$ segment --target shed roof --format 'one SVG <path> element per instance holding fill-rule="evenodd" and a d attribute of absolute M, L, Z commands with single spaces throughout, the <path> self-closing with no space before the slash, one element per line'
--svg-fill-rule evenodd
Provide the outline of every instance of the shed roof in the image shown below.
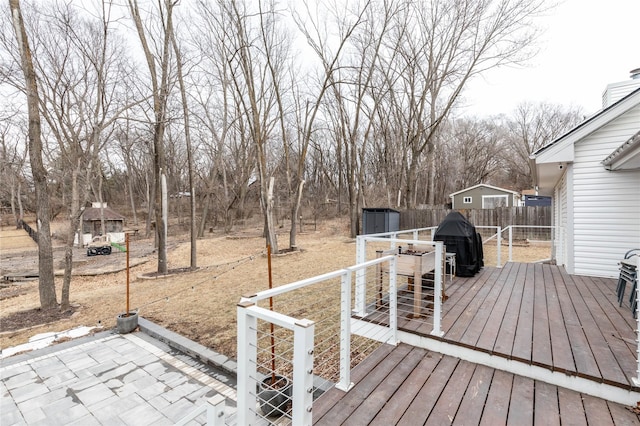
<path fill-rule="evenodd" d="M 489 188 L 507 193 L 512 193 L 510 194 L 518 195 L 519 194 L 515 191 L 510 190 L 490 185 L 481 183 L 461 190 L 453 193 L 449 195 L 452 199 L 455 195 L 457 195 L 467 191 L 472 190 L 479 187 L 484 187 Z"/>
<path fill-rule="evenodd" d="M 89 207 L 84 209 L 83 216 L 83 221 L 95 221 L 101 219 L 101 209 L 99 208 Z M 104 215 L 104 220 L 125 220 L 125 217 L 108 207 L 102 208 Z"/>

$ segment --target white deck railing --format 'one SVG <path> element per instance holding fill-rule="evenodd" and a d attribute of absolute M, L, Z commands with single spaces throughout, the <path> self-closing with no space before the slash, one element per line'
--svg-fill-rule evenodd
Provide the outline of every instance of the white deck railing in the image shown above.
<path fill-rule="evenodd" d="M 238 395 L 237 424 L 255 424 L 259 418 L 278 417 L 278 424 L 311 424 L 313 396 L 334 385 L 345 392 L 352 386 L 350 378 L 351 370 L 357 361 L 351 358 L 357 353 L 362 359 L 375 348 L 370 341 L 397 344 L 396 303 L 392 295 L 396 294 L 395 268 L 396 256 L 385 256 L 361 264 L 260 292 L 254 295 L 243 297 L 237 307 L 238 337 Z M 353 293 L 352 276 L 360 271 L 370 278 L 370 295 L 380 289 L 372 286 L 380 284 L 378 273 L 383 263 L 389 272 L 384 279 L 384 291 L 390 295 L 388 307 L 377 312 L 386 316 L 386 328 L 374 327 L 368 330 L 359 329 L 360 336 L 368 331 L 366 342 L 359 338 L 357 348 L 353 343 L 352 323 Z M 270 375 L 276 375 L 292 385 L 281 387 L 270 400 L 266 402 L 260 387 L 263 380 L 269 380 Z M 274 303 L 274 310 L 257 305 L 271 299 Z"/>
<path fill-rule="evenodd" d="M 426 246 L 435 252 L 435 258 L 433 274 L 433 304 L 429 315 L 424 316 L 428 321 L 432 321 L 432 327 L 431 334 L 441 336 L 441 317 L 443 277 L 445 253 L 443 243 L 430 240 L 421 240 L 417 238 L 420 231 L 431 230 L 435 228 L 422 228 L 424 229 L 382 234 L 362 235 L 356 237 L 356 261 L 360 263 L 376 256 L 378 252 L 395 248 L 399 245 L 413 246 L 417 248 Z M 366 308 L 366 284 L 364 274 L 356 272 L 355 315 L 364 318 L 370 314 Z M 413 239 L 397 238 L 403 235 L 411 235 Z M 415 282 L 416 289 L 423 283 Z"/>

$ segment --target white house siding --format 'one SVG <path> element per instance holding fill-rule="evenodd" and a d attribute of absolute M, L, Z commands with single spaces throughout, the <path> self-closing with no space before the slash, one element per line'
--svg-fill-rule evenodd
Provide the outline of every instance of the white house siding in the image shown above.
<path fill-rule="evenodd" d="M 553 198 L 554 202 L 554 226 L 556 226 L 556 232 L 554 240 L 555 259 L 558 265 L 562 265 L 567 266 L 567 260 L 566 256 L 567 250 L 568 232 L 569 230 L 567 226 L 567 184 L 566 173 L 560 181 L 558 185 L 555 189 Z"/>
<path fill-rule="evenodd" d="M 603 94 L 602 101 L 602 107 L 603 109 L 611 105 L 626 96 L 634 90 L 640 87 L 640 79 L 631 79 L 625 81 L 609 84 L 605 90 Z"/>
<path fill-rule="evenodd" d="M 606 170 L 600 162 L 640 129 L 640 105 L 639 105 L 575 144 L 575 156 L 573 166 L 573 196 L 568 199 L 573 207 L 573 255 L 574 273 L 580 275 L 614 277 L 618 275 L 617 263 L 628 249 L 640 247 L 640 170 L 611 172 Z"/>

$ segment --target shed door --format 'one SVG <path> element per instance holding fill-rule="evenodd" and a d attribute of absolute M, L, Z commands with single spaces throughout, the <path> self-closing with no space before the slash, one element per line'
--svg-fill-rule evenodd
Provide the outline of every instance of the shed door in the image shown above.
<path fill-rule="evenodd" d="M 377 212 L 373 214 L 374 220 L 374 229 L 373 227 L 374 233 L 381 233 L 386 232 L 386 228 L 385 224 L 386 214 L 385 212 Z"/>

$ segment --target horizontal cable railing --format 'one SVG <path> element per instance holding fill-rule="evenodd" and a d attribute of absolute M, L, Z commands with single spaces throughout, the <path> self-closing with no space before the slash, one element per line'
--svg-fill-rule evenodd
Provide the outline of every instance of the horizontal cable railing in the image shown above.
<path fill-rule="evenodd" d="M 383 342 L 395 344 L 395 307 L 387 306 L 379 310 L 379 324 L 357 324 L 352 331 L 352 319 L 355 291 L 352 284 L 354 274 L 362 272 L 373 300 L 377 291 L 389 300 L 389 293 L 395 294 L 395 256 L 384 256 L 365 263 L 257 293 L 243 298 L 238 307 L 238 424 L 253 424 L 257 419 L 270 422 L 277 418 L 277 424 L 307 424 L 311 416 L 312 401 L 325 391 L 334 386 L 346 391 L 351 387 L 350 374 L 352 369 Z M 379 275 L 382 268 L 390 272 L 385 276 Z"/>
<path fill-rule="evenodd" d="M 444 274 L 446 270 L 452 271 L 452 265 L 448 265 L 447 261 L 455 261 L 454 257 L 447 257 L 445 252 L 443 243 L 431 241 L 433 228 L 427 228 L 426 240 L 397 238 L 385 234 L 361 235 L 356 238 L 356 262 L 361 263 L 380 255 L 392 253 L 398 255 L 398 264 L 396 269 L 398 277 L 398 287 L 397 302 L 398 306 L 397 319 L 399 328 L 411 319 L 414 324 L 419 323 L 425 333 L 436 335 L 441 335 L 441 309 L 442 299 L 446 297 L 446 285 Z M 355 314 L 365 319 L 369 319 L 372 314 L 365 309 L 367 305 L 365 294 L 366 285 L 364 276 L 360 273 L 356 273 L 356 307 Z M 422 229 L 392 233 L 396 235 L 419 237 Z"/>

